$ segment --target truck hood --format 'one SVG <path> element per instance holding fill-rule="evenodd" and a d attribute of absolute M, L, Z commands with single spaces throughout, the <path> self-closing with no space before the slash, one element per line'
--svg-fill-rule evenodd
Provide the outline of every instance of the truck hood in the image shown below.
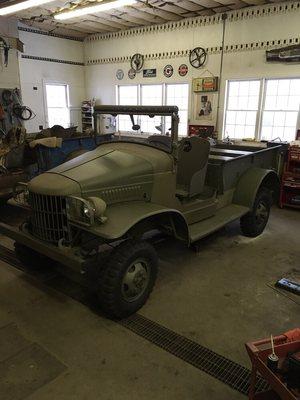
<path fill-rule="evenodd" d="M 170 155 L 160 150 L 147 146 L 136 143 L 113 142 L 100 145 L 99 147 L 61 165 L 33 179 L 30 183 L 29 190 L 41 193 L 52 195 L 73 195 L 77 194 L 79 189 L 82 195 L 89 196 L 96 195 L 100 190 L 116 187 L 120 187 L 128 185 L 143 184 L 153 182 L 153 174 L 171 171 L 173 167 L 173 159 Z"/>
<path fill-rule="evenodd" d="M 40 175 L 34 178 L 29 182 L 28 187 L 29 191 L 40 194 L 45 195 L 61 196 L 76 195 L 81 195 L 81 187 L 77 182 L 62 175 L 52 174 L 47 172 Z"/>

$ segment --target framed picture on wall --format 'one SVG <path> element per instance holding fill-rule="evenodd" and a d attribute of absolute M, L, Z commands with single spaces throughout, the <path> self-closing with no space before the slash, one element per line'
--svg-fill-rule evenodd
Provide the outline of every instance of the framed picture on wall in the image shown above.
<path fill-rule="evenodd" d="M 216 112 L 216 104 L 215 106 L 216 99 L 216 95 L 212 93 L 196 93 L 198 94 L 194 94 L 194 120 L 203 123 L 209 122 L 210 123 L 214 121 L 215 120 Z"/>

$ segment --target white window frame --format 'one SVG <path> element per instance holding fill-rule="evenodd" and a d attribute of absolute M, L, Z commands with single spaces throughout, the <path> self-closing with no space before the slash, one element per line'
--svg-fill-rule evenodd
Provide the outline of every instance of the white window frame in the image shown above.
<path fill-rule="evenodd" d="M 49 123 L 48 108 L 52 108 L 53 107 L 48 107 L 47 100 L 47 91 L 46 86 L 49 85 L 60 86 L 64 86 L 66 89 L 66 103 L 69 114 L 70 125 L 71 127 L 71 122 L 70 103 L 69 84 L 65 82 L 52 80 L 43 80 L 43 90 L 44 108 L 44 112 L 46 125 L 49 129 Z"/>
<path fill-rule="evenodd" d="M 288 110 L 265 110 L 266 95 L 267 85 L 267 81 L 276 80 L 276 81 L 285 80 L 291 80 L 295 79 L 299 80 L 300 76 L 298 77 L 290 77 L 270 78 L 265 78 L 263 79 L 264 83 L 264 95 L 262 108 L 261 113 L 261 121 L 259 133 L 259 137 L 261 138 L 262 125 L 263 119 L 263 112 L 269 112 L 267 111 L 274 112 L 298 112 L 296 120 L 296 123 L 293 140 L 295 140 L 297 129 L 299 128 L 300 116 L 300 102 L 299 105 L 298 110 L 292 110 L 294 111 Z"/>
<path fill-rule="evenodd" d="M 261 139 L 263 112 L 269 110 L 265 110 L 266 92 L 267 84 L 266 86 L 267 81 L 274 80 L 287 80 L 300 79 L 300 76 L 294 76 L 290 77 L 279 77 L 257 78 L 234 79 L 230 79 L 226 81 L 224 109 L 223 122 L 222 133 L 222 137 L 225 138 L 226 136 L 226 118 L 228 109 L 227 108 L 228 104 L 229 92 L 229 82 L 253 81 L 260 81 L 260 85 L 259 98 L 258 108 L 256 118 L 255 133 L 254 140 L 261 140 Z M 298 115 L 295 130 L 295 136 L 296 134 L 296 130 L 300 128 L 299 123 L 300 125 L 300 107 L 299 105 Z"/>
<path fill-rule="evenodd" d="M 185 81 L 183 82 L 170 82 L 168 83 L 164 82 L 146 83 L 132 84 L 134 83 L 122 84 L 116 85 L 116 104 L 119 105 L 120 103 L 120 92 L 119 88 L 126 86 L 137 86 L 137 98 L 138 104 L 136 105 L 141 105 L 142 89 L 143 86 L 154 85 L 162 85 L 162 105 L 166 105 L 167 99 L 167 85 L 181 85 L 185 84 L 188 85 L 188 97 L 187 102 L 188 100 L 187 111 L 187 116 L 186 137 L 188 134 L 188 123 L 189 119 L 190 101 L 190 86 L 189 82 Z M 139 131 L 138 132 L 126 131 L 120 131 L 120 134 L 129 134 L 135 136 L 149 137 L 149 133 L 143 133 Z M 165 117 L 162 117 L 162 127 L 164 133 L 165 131 Z M 140 124 L 140 115 L 137 118 L 137 124 Z M 117 130 L 119 130 L 118 126 L 117 122 Z M 184 137 L 183 135 L 180 136 Z"/>
<path fill-rule="evenodd" d="M 222 136 L 223 138 L 227 137 L 225 129 L 226 129 L 226 125 L 227 111 L 231 111 L 227 109 L 227 108 L 229 100 L 229 83 L 232 82 L 242 82 L 259 81 L 260 83 L 259 95 L 258 102 L 258 108 L 256 112 L 255 131 L 254 135 L 254 139 L 257 139 L 258 135 L 258 129 L 260 122 L 260 113 L 262 98 L 263 93 L 262 90 L 262 84 L 261 79 L 257 78 L 250 78 L 248 79 L 231 79 L 226 81 L 226 91 L 224 108 L 223 127 L 222 132 Z M 238 111 L 249 111 L 247 110 L 235 110 Z M 255 111 L 253 110 L 248 110 L 251 111 Z"/>

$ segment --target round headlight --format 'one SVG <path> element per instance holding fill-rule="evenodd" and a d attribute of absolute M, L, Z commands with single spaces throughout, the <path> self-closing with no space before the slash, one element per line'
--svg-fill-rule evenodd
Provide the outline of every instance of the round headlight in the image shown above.
<path fill-rule="evenodd" d="M 85 217 L 90 219 L 91 215 L 91 212 L 89 207 L 85 204 L 83 206 L 83 212 Z"/>
<path fill-rule="evenodd" d="M 88 200 L 92 203 L 95 214 L 98 218 L 99 218 L 103 217 L 106 209 L 106 204 L 101 198 L 95 197 L 89 197 Z"/>

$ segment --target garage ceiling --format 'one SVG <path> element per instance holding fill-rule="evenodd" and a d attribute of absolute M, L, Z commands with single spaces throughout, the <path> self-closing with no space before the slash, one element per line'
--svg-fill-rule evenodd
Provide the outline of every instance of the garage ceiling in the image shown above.
<path fill-rule="evenodd" d="M 206 15 L 206 16 L 256 5 L 270 4 L 279 2 L 276 0 L 170 0 L 137 0 L 136 4 L 95 14 L 91 14 L 65 21 L 55 21 L 52 14 L 60 9 L 66 9 L 70 3 L 63 0 L 57 0 L 47 4 L 19 12 L 14 15 L 16 17 L 27 25 L 58 34 L 64 34 L 79 37 L 83 37 L 93 33 L 104 33 L 117 31 L 131 28 L 164 23 L 170 21 L 176 21 L 186 18 Z M 88 3 L 88 0 L 74 0 L 72 4 Z M 10 1 L 0 0 L 0 5 L 10 4 Z"/>

